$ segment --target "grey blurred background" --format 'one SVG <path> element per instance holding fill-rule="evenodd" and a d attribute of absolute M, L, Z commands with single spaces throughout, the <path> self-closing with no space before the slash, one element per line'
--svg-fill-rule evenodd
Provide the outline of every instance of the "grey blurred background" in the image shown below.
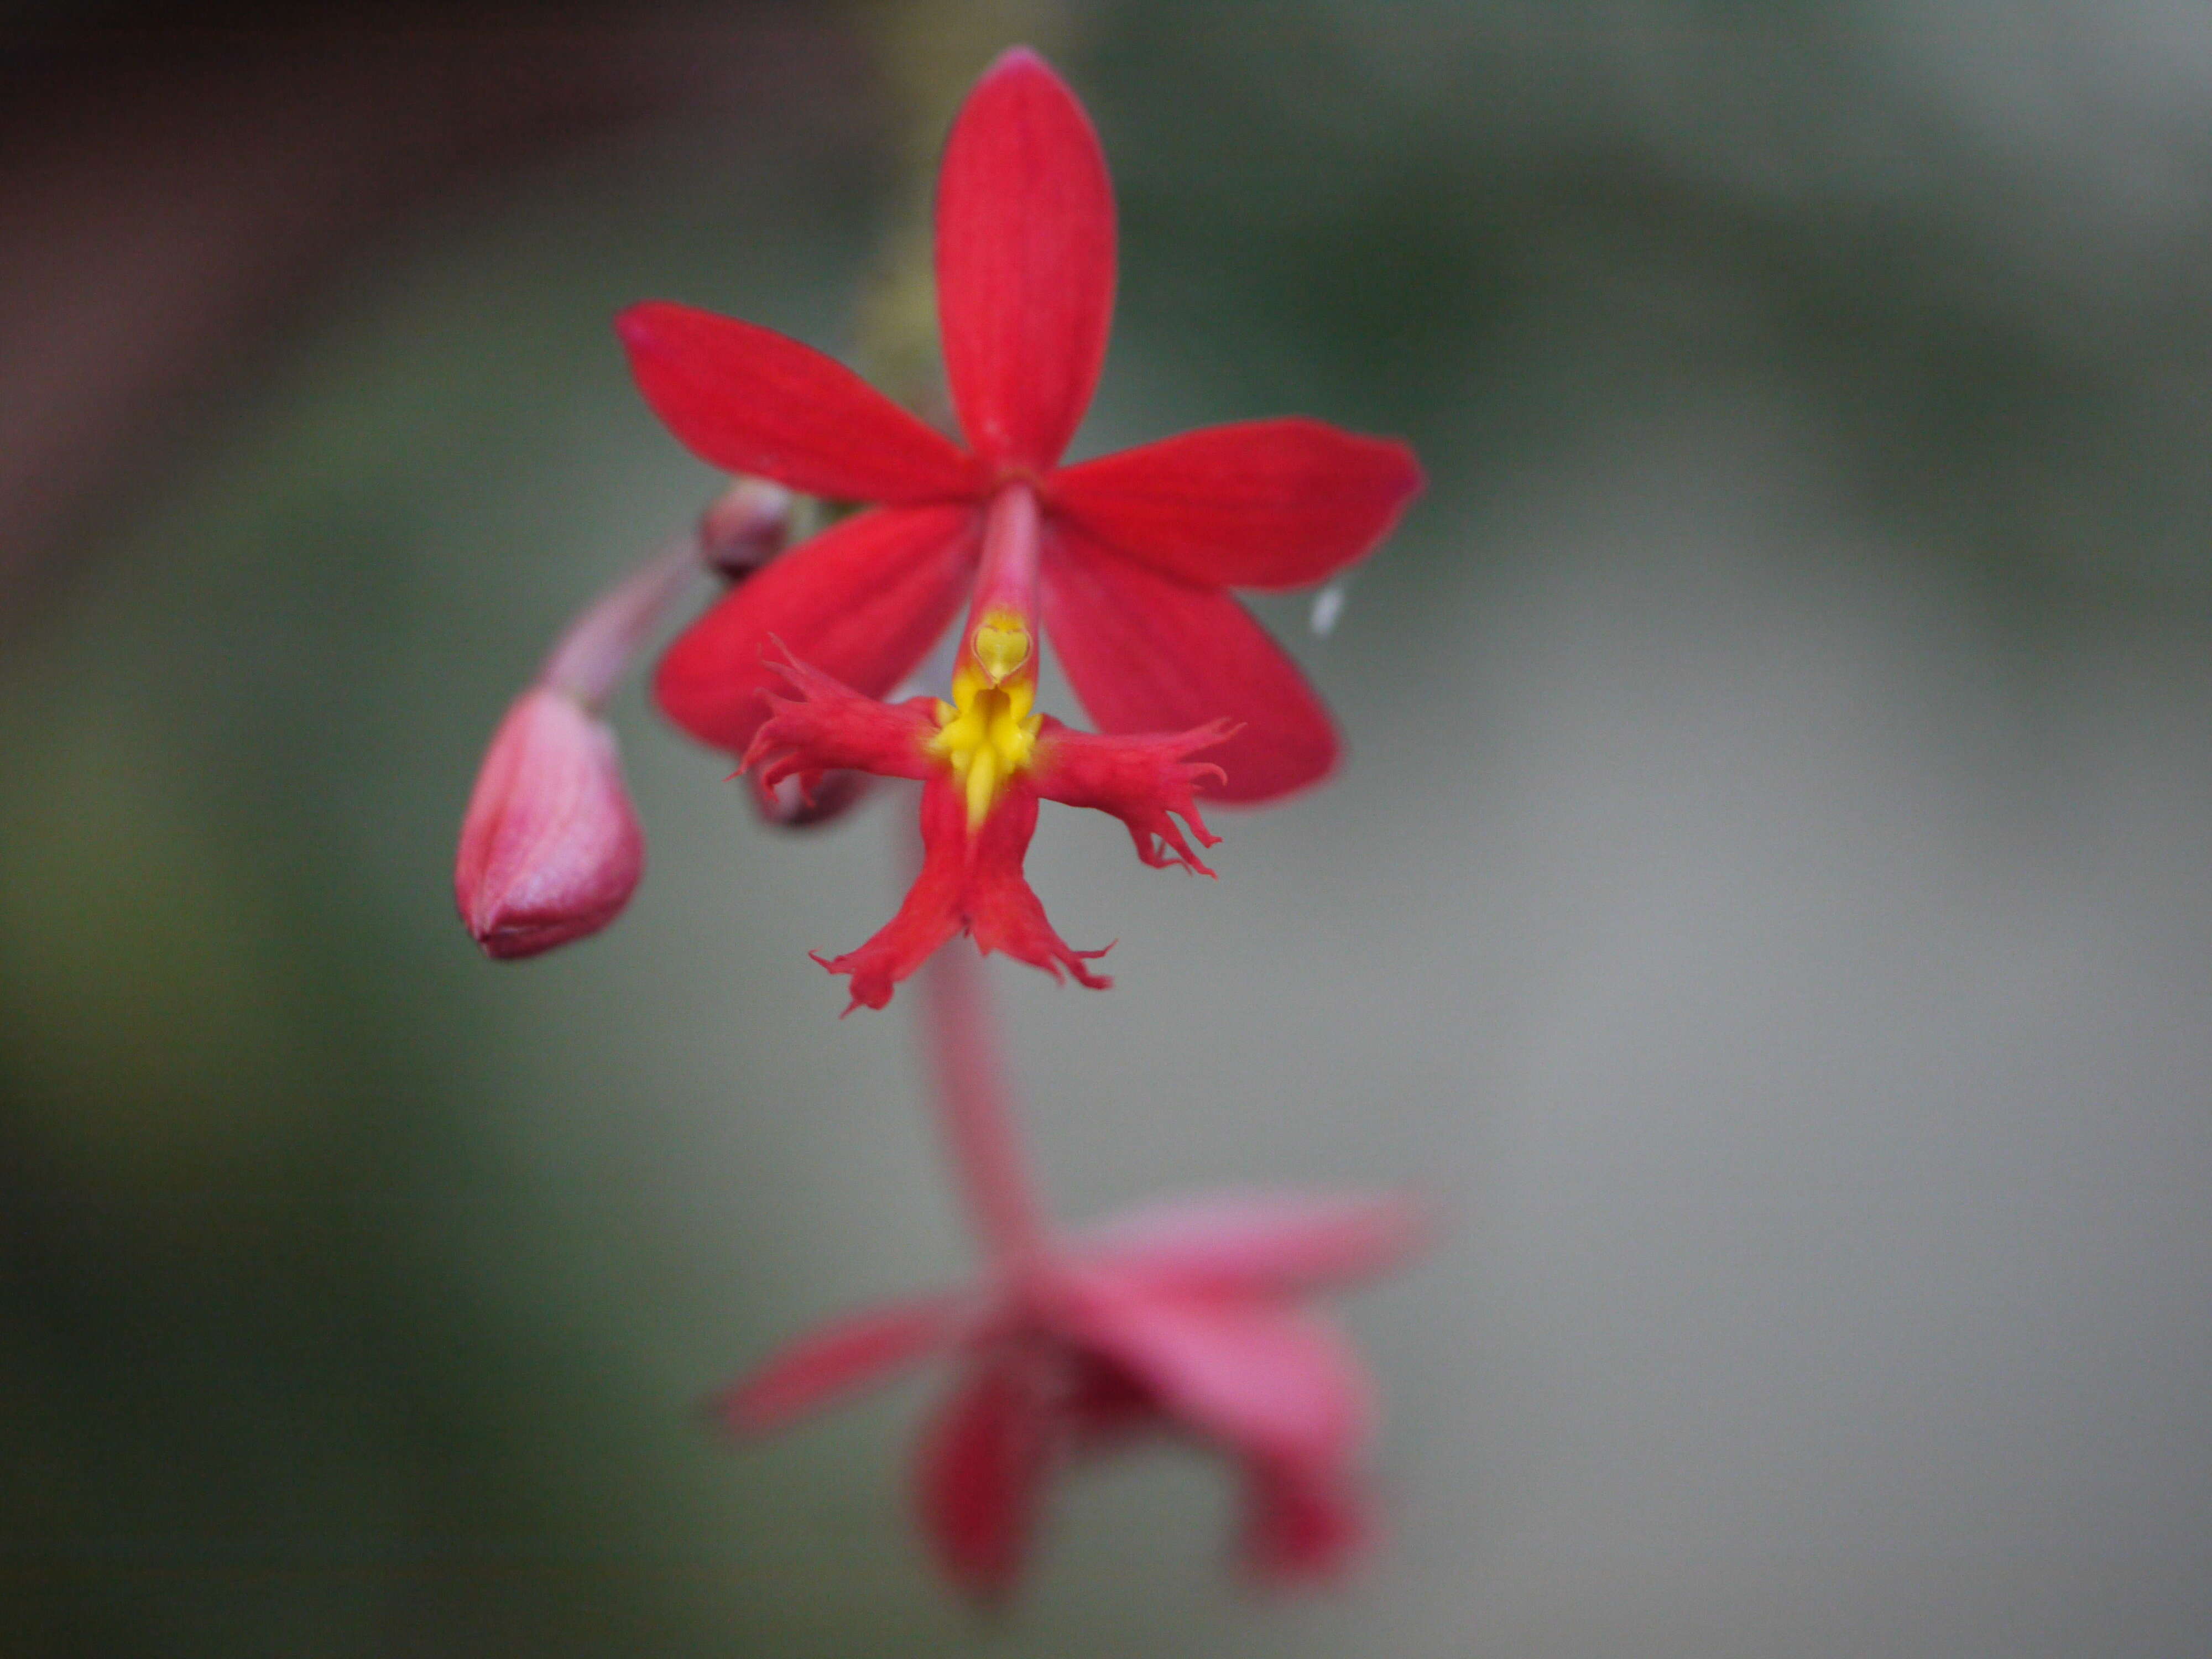
<path fill-rule="evenodd" d="M 2183 0 L 1784 3 L 912 3 L 337 15 L 112 3 L 0 16 L 0 1654 L 33 1656 L 386 1654 L 2197 1655 L 2212 1648 L 2212 11 Z M 805 950 L 856 944 L 896 900 L 902 812 L 883 805 L 812 840 L 776 835 L 633 694 L 617 710 L 653 864 L 632 913 L 604 939 L 520 968 L 480 961 L 451 914 L 453 834 L 481 744 L 562 620 L 715 489 L 630 392 L 607 319 L 634 298 L 684 298 L 839 348 L 907 181 L 900 86 L 961 82 L 1018 36 L 1051 50 L 1094 112 L 1121 191 L 1122 306 L 1084 454 L 1214 420 L 1297 410 L 1413 440 L 1432 488 L 1320 641 L 1297 599 L 1263 605 L 1341 714 L 1352 759 L 1327 792 L 1224 823 L 1218 886 L 1141 870 L 1113 824 L 1048 814 L 1030 871 L 1070 939 L 1121 939 L 1103 996 L 996 966 L 1038 1153 L 1070 1218 L 1200 1184 L 1420 1185 L 1447 1218 L 1431 1257 L 1346 1308 L 1385 1391 L 1388 1548 L 1340 1594 L 1255 1598 L 1221 1571 L 1231 1498 L 1215 1467 L 1168 1449 L 1097 1468 L 1061 1490 L 1030 1594 L 987 1627 L 932 1581 L 908 1517 L 902 1462 L 927 1382 L 755 1449 L 723 1445 L 696 1402 L 781 1339 L 848 1304 L 961 1275 L 970 1257 L 922 1110 L 907 1000 L 854 1019 Z"/>

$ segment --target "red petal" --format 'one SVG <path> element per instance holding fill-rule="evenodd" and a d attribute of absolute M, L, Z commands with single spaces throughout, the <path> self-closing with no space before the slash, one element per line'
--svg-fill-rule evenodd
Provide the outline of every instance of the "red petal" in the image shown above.
<path fill-rule="evenodd" d="M 881 697 L 912 671 L 957 614 L 974 561 L 981 525 L 977 510 L 963 506 L 878 509 L 848 519 L 781 558 L 731 591 L 677 640 L 657 667 L 654 695 L 671 720 L 700 739 L 738 755 L 744 752 L 768 713 L 767 694 L 782 682 L 767 660 L 774 641 L 864 695 Z"/>
<path fill-rule="evenodd" d="M 958 447 L 821 352 L 772 331 L 692 307 L 657 301 L 632 306 L 616 319 L 640 389 L 658 416 L 693 453 L 728 472 L 763 476 L 805 493 L 843 500 L 899 503 L 974 496 L 979 482 L 974 463 Z"/>
<path fill-rule="evenodd" d="M 1358 1197 L 1231 1192 L 1192 1197 L 1127 1213 L 1085 1235 L 1085 1256 L 1156 1285 L 1207 1293 L 1280 1294 L 1310 1291 L 1372 1276 L 1397 1264 L 1419 1245 L 1425 1231 L 1421 1208 L 1401 1194 Z"/>
<path fill-rule="evenodd" d="M 1365 1377 L 1347 1346 L 1331 1328 L 1273 1306 L 1161 1293 L 1133 1279 L 1100 1274 L 1085 1280 L 1069 1310 L 1075 1338 L 1121 1365 L 1152 1389 L 1164 1413 L 1247 1455 L 1291 1460 L 1307 1468 L 1339 1468 L 1357 1452 L 1367 1431 L 1370 1412 Z"/>
<path fill-rule="evenodd" d="M 961 1305 L 960 1298 L 944 1296 L 891 1304 L 837 1321 L 799 1338 L 748 1377 L 718 1397 L 714 1407 L 733 1431 L 753 1435 L 777 1429 L 836 1399 L 887 1379 L 890 1374 L 945 1345 L 953 1334 Z"/>
<path fill-rule="evenodd" d="M 1322 781 L 1334 767 L 1339 747 L 1331 718 L 1297 668 L 1236 600 L 1217 590 L 1197 588 L 1146 569 L 1055 523 L 1047 538 L 1042 605 L 1047 633 L 1078 696 L 1097 727 L 1117 734 L 1173 732 L 1224 719 L 1243 728 L 1206 757 L 1226 773 L 1226 781 L 1207 791 L 1210 799 L 1249 804 L 1274 799 Z"/>
<path fill-rule="evenodd" d="M 1210 877 L 1215 873 L 1200 860 L 1170 813 L 1181 816 L 1197 841 L 1209 848 L 1219 842 L 1205 826 L 1194 797 L 1194 790 L 1224 776 L 1219 766 L 1188 761 L 1186 756 L 1221 744 L 1231 732 L 1223 721 L 1180 734 L 1121 738 L 1076 732 L 1048 717 L 1031 779 L 1039 794 L 1066 805 L 1100 811 L 1121 818 L 1129 830 L 1141 861 L 1156 869 L 1176 864 Z"/>
<path fill-rule="evenodd" d="M 1282 1583 L 1310 1582 L 1336 1576 L 1372 1542 L 1374 1528 L 1364 1501 L 1340 1472 L 1310 1470 L 1267 1460 L 1255 1460 L 1247 1465 L 1247 1521 L 1243 1548 L 1246 1565 L 1258 1575 Z"/>
<path fill-rule="evenodd" d="M 1049 484 L 1049 507 L 1104 544 L 1158 570 L 1194 584 L 1259 588 L 1291 587 L 1319 581 L 1366 555 L 1385 538 L 1422 484 L 1422 473 L 1411 449 L 1401 442 L 1360 436 L 1308 418 L 1249 422 L 1204 429 L 1084 463 L 1054 476 Z"/>
<path fill-rule="evenodd" d="M 1089 404 L 1104 355 L 1111 320 L 1115 264 L 1115 206 L 1103 153 L 1087 116 L 1066 85 L 1034 54 L 1018 47 L 1001 57 L 969 94 L 948 139 L 936 197 L 936 267 L 941 336 L 952 398 L 968 441 L 987 462 L 1046 471 L 1058 461 Z"/>
<path fill-rule="evenodd" d="M 1017 1355 L 987 1364 L 963 1382 L 925 1432 L 916 1473 L 921 1519 L 944 1572 L 962 1590 L 983 1599 L 998 1599 L 1012 1589 L 1024 1565 L 1036 1503 L 1053 1451 L 1048 1423 Z"/>

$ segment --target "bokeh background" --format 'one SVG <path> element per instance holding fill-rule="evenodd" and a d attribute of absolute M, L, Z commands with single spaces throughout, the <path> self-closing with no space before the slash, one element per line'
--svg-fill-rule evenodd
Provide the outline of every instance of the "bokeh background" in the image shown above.
<path fill-rule="evenodd" d="M 2212 11 L 2184 0 L 1829 0 L 1821 4 L 905 0 L 906 3 L 380 12 L 115 4 L 7 6 L 0 64 L 0 1654 L 29 1656 L 604 1654 L 2193 1655 L 2212 1634 Z M 1018 37 L 1051 51 L 1093 110 L 1121 190 L 1122 306 L 1085 453 L 1217 419 L 1297 410 L 1415 441 L 1432 488 L 1320 640 L 1300 599 L 1264 605 L 1341 714 L 1352 759 L 1325 793 L 1225 823 L 1218 885 L 1143 871 L 1113 824 L 1048 814 L 1030 869 L 1071 939 L 1121 939 L 1104 996 L 995 965 L 1037 1151 L 1066 1214 L 1220 1182 L 1419 1186 L 1445 1219 L 1425 1262 L 1346 1305 L 1390 1412 L 1377 1469 L 1393 1538 L 1340 1593 L 1255 1597 L 1222 1570 L 1232 1495 L 1204 1459 L 1162 1449 L 1064 1486 L 1030 1593 L 986 1625 L 933 1582 L 907 1515 L 902 1462 L 926 1382 L 754 1449 L 721 1443 L 696 1402 L 777 1340 L 842 1306 L 963 1273 L 970 1255 L 922 1109 L 911 1001 L 853 1020 L 804 951 L 860 940 L 896 897 L 902 815 L 882 805 L 812 839 L 776 834 L 633 693 L 617 709 L 653 861 L 632 912 L 604 939 L 519 968 L 481 961 L 451 915 L 453 834 L 481 744 L 563 618 L 714 491 L 628 387 L 607 319 L 636 297 L 681 297 L 845 349 L 932 126 L 977 68 Z"/>

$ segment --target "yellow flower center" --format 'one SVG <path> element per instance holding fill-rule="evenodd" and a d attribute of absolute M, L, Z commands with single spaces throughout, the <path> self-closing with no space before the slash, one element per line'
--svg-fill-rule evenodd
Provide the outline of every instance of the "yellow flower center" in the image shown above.
<path fill-rule="evenodd" d="M 936 703 L 938 730 L 928 743 L 929 752 L 947 761 L 964 787 L 970 834 L 981 828 L 1005 783 L 1029 764 L 1042 718 L 1030 713 L 1035 692 L 1035 676 L 1015 678 L 1030 659 L 1032 648 L 1030 633 L 1017 617 L 995 611 L 977 626 L 970 638 L 970 655 L 963 658 L 953 678 L 953 702 Z"/>

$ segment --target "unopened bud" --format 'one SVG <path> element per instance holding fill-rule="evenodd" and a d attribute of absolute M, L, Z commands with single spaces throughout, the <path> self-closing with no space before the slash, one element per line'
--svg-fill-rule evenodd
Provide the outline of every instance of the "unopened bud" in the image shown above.
<path fill-rule="evenodd" d="M 756 810 L 763 821 L 781 829 L 806 829 L 821 825 L 842 816 L 866 797 L 873 781 L 868 775 L 846 769 L 826 771 L 812 787 L 811 799 L 796 776 L 786 777 L 775 786 L 762 786 L 756 773 L 747 775 Z"/>
<path fill-rule="evenodd" d="M 531 956 L 599 931 L 621 913 L 644 869 L 644 839 L 624 783 L 612 729 L 565 693 L 541 685 L 526 692 L 508 709 L 486 754 L 465 815 L 455 872 L 456 902 L 465 925 L 488 956 L 502 960 Z"/>
<path fill-rule="evenodd" d="M 740 477 L 702 514 L 697 530 L 699 556 L 708 568 L 730 580 L 742 580 L 781 553 L 790 535 L 794 501 L 791 491 L 764 478 Z"/>

